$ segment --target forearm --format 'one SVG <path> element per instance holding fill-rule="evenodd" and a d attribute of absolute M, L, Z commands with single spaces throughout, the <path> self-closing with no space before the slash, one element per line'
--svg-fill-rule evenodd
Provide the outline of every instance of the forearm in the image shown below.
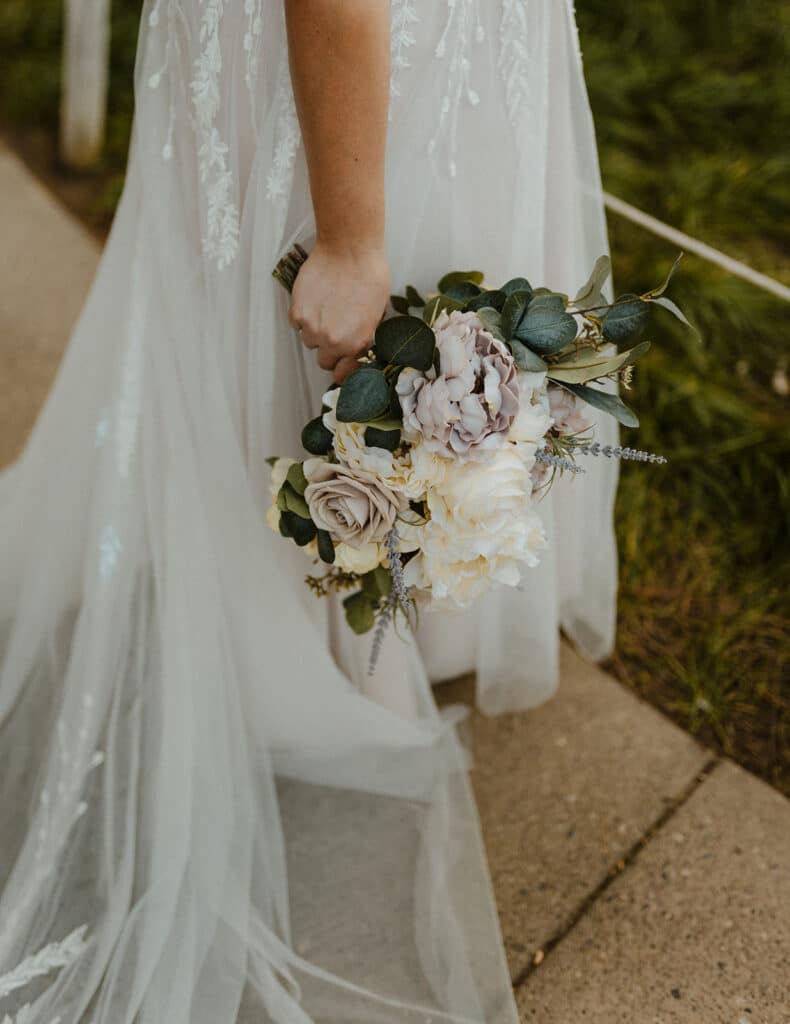
<path fill-rule="evenodd" d="M 384 174 L 389 86 L 389 0 L 285 0 L 291 73 L 306 155 L 319 244 L 352 248 L 383 245 L 385 217 Z"/>

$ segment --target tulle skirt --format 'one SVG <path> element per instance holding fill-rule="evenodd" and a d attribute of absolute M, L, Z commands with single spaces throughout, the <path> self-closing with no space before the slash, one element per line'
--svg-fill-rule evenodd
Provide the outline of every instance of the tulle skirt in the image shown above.
<path fill-rule="evenodd" d="M 293 240 L 309 245 L 314 229 L 283 51 L 280 3 L 259 3 L 264 39 L 276 41 L 251 90 L 247 16 L 237 4 L 214 34 L 225 64 L 207 68 L 223 116 L 193 130 L 182 93 L 190 68 L 208 46 L 197 22 L 214 3 L 188 12 L 170 3 L 170 35 L 156 34 L 161 4 L 146 4 L 137 75 L 137 117 L 126 188 L 95 282 L 53 387 L 22 456 L 0 476 L 0 1008 L 16 1024 L 230 1024 L 238 1019 L 282 1024 L 440 1021 L 515 1024 L 516 1014 L 463 750 L 454 731 L 458 711 L 437 711 L 429 682 L 475 669 L 482 708 L 527 708 L 552 694 L 560 624 L 594 657 L 605 653 L 612 640 L 615 572 L 611 522 L 615 470 L 608 466 L 554 490 L 541 507 L 552 546 L 518 591 L 496 590 L 474 610 L 453 618 L 426 616 L 417 640 L 388 635 L 375 677 L 368 677 L 368 642 L 347 632 L 337 604 L 317 601 L 302 584 L 310 562 L 266 527 L 269 455 L 299 455 L 299 429 L 316 411 L 326 381 L 287 325 L 286 300 L 269 274 Z M 428 41 L 414 43 L 411 62 L 426 73 L 403 78 L 390 134 L 388 247 L 396 285 L 429 290 L 445 270 L 476 263 L 494 282 L 519 273 L 563 291 L 579 285 L 606 244 L 593 136 L 566 6 L 537 4 L 541 17 L 533 64 L 545 72 L 534 146 L 512 140 L 498 105 L 481 102 L 437 146 L 423 145 L 426 114 L 442 99 Z M 495 62 L 481 64 L 480 83 L 494 89 Z"/>

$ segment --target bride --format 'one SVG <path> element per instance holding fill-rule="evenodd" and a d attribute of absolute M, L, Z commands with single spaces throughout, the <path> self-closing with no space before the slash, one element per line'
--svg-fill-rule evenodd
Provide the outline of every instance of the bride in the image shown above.
<path fill-rule="evenodd" d="M 548 697 L 556 684 L 559 625 L 593 658 L 608 652 L 613 632 L 615 573 L 611 525 L 614 467 L 556 487 L 540 507 L 552 546 L 518 592 L 497 592 L 461 617 L 425 616 L 416 643 L 388 636 L 374 678 L 367 678 L 368 645 L 347 633 L 336 608 L 314 599 L 303 586 L 304 556 L 266 528 L 269 454 L 290 452 L 331 377 L 343 378 L 370 338 L 392 287 L 430 289 L 446 269 L 476 264 L 494 281 L 522 273 L 562 291 L 576 288 L 607 245 L 595 148 L 570 0 L 145 0 L 136 71 L 136 116 L 126 187 L 100 269 L 51 394 L 20 459 L 0 476 L 0 1017 L 11 1024 L 328 1024 L 412 1022 L 515 1024 L 517 1017 L 454 712 L 437 712 L 429 682 L 476 670 L 479 704 L 488 712 L 529 707 Z M 271 277 L 272 266 L 294 241 L 311 250 L 290 304 Z"/>

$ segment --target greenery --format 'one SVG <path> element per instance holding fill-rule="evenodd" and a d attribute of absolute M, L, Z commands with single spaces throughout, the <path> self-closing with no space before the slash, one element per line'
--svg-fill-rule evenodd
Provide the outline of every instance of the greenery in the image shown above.
<path fill-rule="evenodd" d="M 648 336 L 656 343 L 628 398 L 642 420 L 638 436 L 625 433 L 624 441 L 667 454 L 669 468 L 623 466 L 617 512 L 621 559 L 620 623 L 617 652 L 609 667 L 625 682 L 707 740 L 787 791 L 790 695 L 781 682 L 788 674 L 786 558 L 790 486 L 786 470 L 790 444 L 787 390 L 786 304 L 695 258 L 687 257 L 673 283 L 673 294 L 703 335 L 700 342 L 667 315 L 656 317 Z M 785 82 L 790 56 L 790 6 L 768 0 L 576 0 L 591 101 L 597 124 L 605 186 L 609 191 L 790 285 L 790 271 L 784 259 L 790 240 L 790 150 L 781 142 L 790 136 L 790 91 Z M 0 119 L 26 136 L 41 125 L 49 139 L 51 167 L 59 85 L 58 56 L 62 0 L 4 0 L 0 8 Z M 140 0 L 113 0 L 113 55 L 107 153 L 102 167 L 77 204 L 90 221 L 106 224 L 122 181 L 132 104 L 131 80 Z M 646 290 L 674 259 L 675 249 L 613 215 L 610 224 L 615 280 Z"/>

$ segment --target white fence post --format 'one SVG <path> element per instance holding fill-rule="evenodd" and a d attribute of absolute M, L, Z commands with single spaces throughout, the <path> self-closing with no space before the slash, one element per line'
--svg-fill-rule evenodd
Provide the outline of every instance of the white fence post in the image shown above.
<path fill-rule="evenodd" d="M 61 120 L 61 154 L 67 165 L 77 168 L 89 167 L 99 160 L 104 140 L 110 49 L 110 0 L 64 0 L 65 9 L 63 46 Z"/>

